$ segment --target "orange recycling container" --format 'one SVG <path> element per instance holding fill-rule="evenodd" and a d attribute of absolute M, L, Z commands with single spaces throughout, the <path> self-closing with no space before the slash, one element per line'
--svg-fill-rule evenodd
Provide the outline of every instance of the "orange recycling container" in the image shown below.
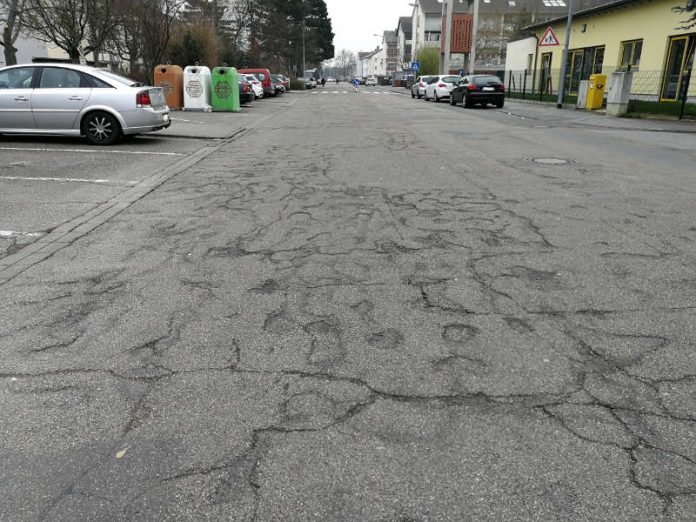
<path fill-rule="evenodd" d="M 163 88 L 167 104 L 171 110 L 179 110 L 183 108 L 184 104 L 183 84 L 184 82 L 183 75 L 183 69 L 176 65 L 159 65 L 155 68 L 154 75 L 154 86 Z"/>

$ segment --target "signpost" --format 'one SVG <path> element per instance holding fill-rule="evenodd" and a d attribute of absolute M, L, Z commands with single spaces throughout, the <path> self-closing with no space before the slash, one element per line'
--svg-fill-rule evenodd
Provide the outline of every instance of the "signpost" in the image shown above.
<path fill-rule="evenodd" d="M 557 109 L 562 109 L 563 100 L 565 92 L 566 82 L 566 75 L 568 55 L 573 18 L 573 0 L 568 0 L 568 13 L 564 49 L 562 56 L 561 68 L 559 84 L 559 91 L 557 105 Z"/>
<path fill-rule="evenodd" d="M 539 44 L 540 47 L 548 47 L 561 45 L 552 27 L 548 27 L 545 32 Z"/>

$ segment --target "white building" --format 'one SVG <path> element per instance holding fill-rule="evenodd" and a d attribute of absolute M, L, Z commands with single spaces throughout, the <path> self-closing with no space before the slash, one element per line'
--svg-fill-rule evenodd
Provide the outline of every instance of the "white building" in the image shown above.
<path fill-rule="evenodd" d="M 412 22 L 412 18 L 408 17 L 400 17 L 396 32 L 397 46 L 398 50 L 397 69 L 402 70 L 407 67 L 412 58 L 413 49 Z"/>
<path fill-rule="evenodd" d="M 19 64 L 36 62 L 45 62 L 50 61 L 65 62 L 69 61 L 69 55 L 63 50 L 54 44 L 41 41 L 31 36 L 21 34 L 15 44 L 17 51 L 17 61 Z M 100 53 L 98 61 L 100 65 L 106 65 L 117 66 L 121 64 L 121 60 L 117 57 L 107 52 Z M 84 58 L 90 63 L 94 63 L 94 55 L 91 53 Z M 5 66 L 4 59 L 4 54 L 0 52 L 0 66 Z"/>
<path fill-rule="evenodd" d="M 371 76 L 386 76 L 386 51 L 384 47 L 379 47 L 371 52 L 358 54 L 358 59 L 357 76 L 364 78 Z"/>

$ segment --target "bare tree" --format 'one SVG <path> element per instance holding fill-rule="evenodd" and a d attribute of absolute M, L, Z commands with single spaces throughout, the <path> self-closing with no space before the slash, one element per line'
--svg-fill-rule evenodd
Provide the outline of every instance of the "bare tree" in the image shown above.
<path fill-rule="evenodd" d="M 246 48 L 247 40 L 252 18 L 251 14 L 251 4 L 253 0 L 234 0 L 229 3 L 222 21 L 231 47 L 236 50 L 241 50 Z"/>
<path fill-rule="evenodd" d="M 13 46 L 19 36 L 22 26 L 25 0 L 0 0 L 0 44 L 4 48 L 5 65 L 15 65 L 17 61 L 16 55 L 17 49 Z"/>
<path fill-rule="evenodd" d="M 142 77 L 152 82 L 155 67 L 162 63 L 171 39 L 173 29 L 177 21 L 177 17 L 187 0 L 113 0 L 113 11 L 115 23 L 115 27 L 106 43 L 114 53 L 118 55 L 121 59 L 129 63 L 132 72 L 142 67 Z"/>
<path fill-rule="evenodd" d="M 334 59 L 336 63 L 337 69 L 341 70 L 341 76 L 346 77 L 352 77 L 355 73 L 357 62 L 357 57 L 354 53 L 347 49 L 342 49 L 337 54 Z"/>
<path fill-rule="evenodd" d="M 37 39 L 53 43 L 58 47 L 65 51 L 73 62 L 79 63 L 81 57 L 93 52 L 97 53 L 101 48 L 114 29 L 115 21 L 112 11 L 113 0 L 26 0 L 25 19 L 26 26 Z"/>
<path fill-rule="evenodd" d="M 683 21 L 683 26 L 679 29 L 689 29 L 696 26 L 696 0 L 686 0 L 685 5 L 683 6 L 674 7 L 672 11 L 682 14 L 687 14 L 691 16 L 688 19 Z"/>
<path fill-rule="evenodd" d="M 148 80 L 152 81 L 154 67 L 162 63 L 172 35 L 172 31 L 176 23 L 177 16 L 186 0 L 140 0 L 139 14 L 142 18 L 142 46 L 141 61 L 146 72 Z"/>

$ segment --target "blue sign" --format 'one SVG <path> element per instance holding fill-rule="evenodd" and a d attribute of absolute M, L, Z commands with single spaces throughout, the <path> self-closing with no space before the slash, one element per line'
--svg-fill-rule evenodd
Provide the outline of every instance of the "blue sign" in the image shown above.
<path fill-rule="evenodd" d="M 420 62 L 414 61 L 412 62 L 410 62 L 410 67 L 409 67 L 411 70 L 418 71 L 420 70 Z"/>

